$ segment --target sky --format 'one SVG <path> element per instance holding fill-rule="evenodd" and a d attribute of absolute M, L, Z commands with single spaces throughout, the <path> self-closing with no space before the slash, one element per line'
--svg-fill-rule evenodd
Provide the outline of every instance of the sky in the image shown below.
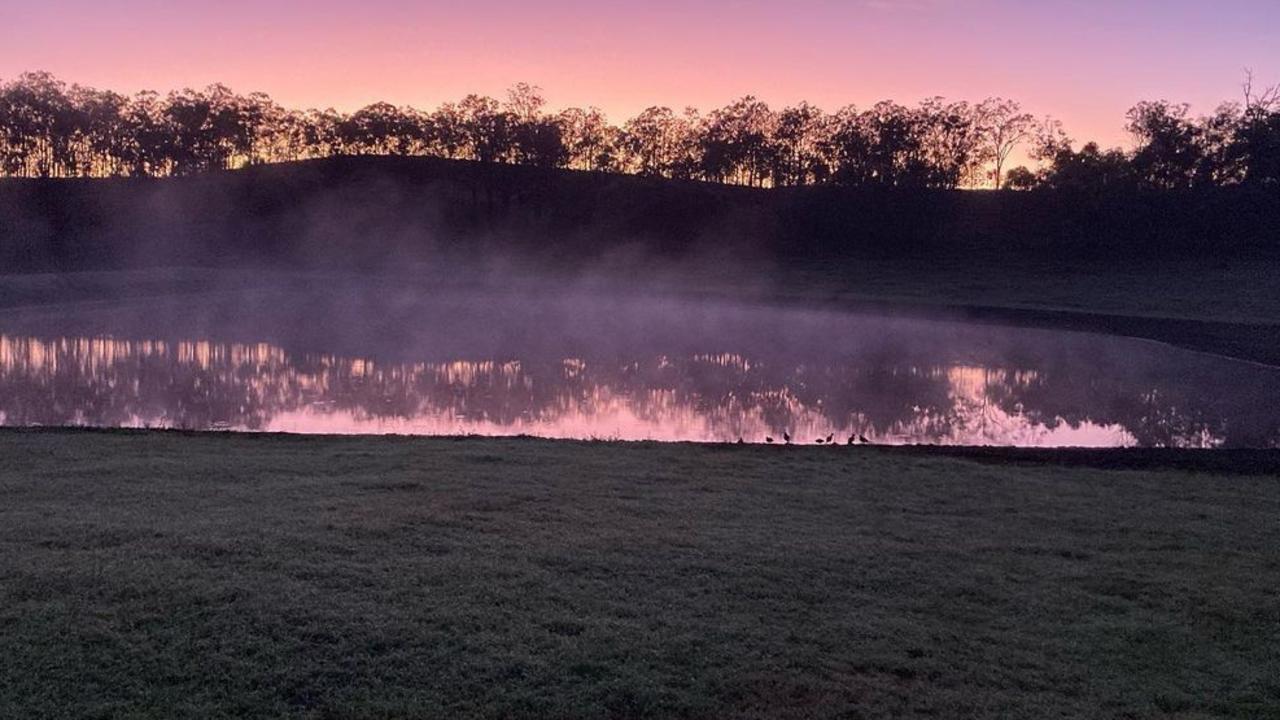
<path fill-rule="evenodd" d="M 890 98 L 908 104 L 933 95 L 973 101 L 995 95 L 1017 99 L 1031 112 L 1061 119 L 1072 137 L 1127 145 L 1123 113 L 1139 99 L 1189 101 L 1197 112 L 1210 112 L 1221 100 L 1238 99 L 1246 67 L 1264 84 L 1280 83 L 1280 0 L 648 0 L 644 1 L 388 0 L 0 0 L 0 80 L 31 70 L 47 70 L 68 81 L 130 93 L 145 89 L 164 91 L 221 82 L 241 92 L 264 91 L 286 106 L 353 109 L 378 100 L 428 109 L 473 92 L 501 97 L 517 81 L 541 86 L 552 108 L 595 105 L 618 122 L 651 105 L 715 107 L 751 93 L 778 107 L 804 99 L 828 110 Z"/>

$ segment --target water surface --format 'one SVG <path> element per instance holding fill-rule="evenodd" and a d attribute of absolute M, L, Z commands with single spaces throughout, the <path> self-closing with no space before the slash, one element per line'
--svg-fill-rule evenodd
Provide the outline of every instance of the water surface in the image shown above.
<path fill-rule="evenodd" d="M 532 435 L 543 437 L 722 442 L 815 441 L 1043 446 L 1275 446 L 1280 439 L 1280 371 L 1258 366 L 1118 337 L 651 296 L 615 297 L 586 292 L 517 296 L 476 292 L 443 295 L 338 291 L 241 293 L 75 306 L 0 318 L 0 422 L 9 425 L 76 425 L 337 433 Z"/>

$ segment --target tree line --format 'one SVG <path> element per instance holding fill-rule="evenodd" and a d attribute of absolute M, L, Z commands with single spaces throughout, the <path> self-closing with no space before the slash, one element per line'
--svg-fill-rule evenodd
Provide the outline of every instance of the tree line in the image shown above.
<path fill-rule="evenodd" d="M 1078 149 L 1057 121 L 1035 118 L 1014 101 L 993 97 L 978 103 L 931 98 L 910 107 L 886 100 L 861 110 L 851 105 L 830 113 L 804 102 L 777 110 L 752 95 L 706 113 L 654 106 L 616 126 L 597 108 L 571 108 L 550 114 L 539 88 L 521 83 L 510 89 L 504 101 L 473 94 L 429 112 L 379 102 L 352 112 L 285 109 L 263 93 L 241 95 L 218 83 L 205 89 L 128 95 L 63 82 L 46 72 L 31 72 L 0 84 L 0 175 L 15 177 L 71 177 L 166 176 L 343 155 L 417 155 L 773 187 L 827 184 L 923 188 L 994 187 L 998 189 L 1146 187 L 1165 189 L 1280 182 L 1280 92 L 1274 87 L 1258 92 L 1246 78 L 1242 101 L 1224 103 L 1211 116 L 1193 117 L 1188 106 L 1164 101 L 1140 102 L 1126 116 L 1136 146 L 1129 151 L 1085 143 Z M 1041 166 L 1006 168 L 1020 146 Z"/>

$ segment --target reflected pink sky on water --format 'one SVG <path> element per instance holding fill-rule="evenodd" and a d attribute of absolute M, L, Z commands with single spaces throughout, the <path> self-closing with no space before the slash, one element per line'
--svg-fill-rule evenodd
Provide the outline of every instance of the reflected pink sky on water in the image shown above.
<path fill-rule="evenodd" d="M 19 425 L 44 424 L 266 431 L 300 433 L 530 436 L 583 439 L 733 442 L 740 437 L 755 444 L 788 431 L 801 444 L 832 435 L 842 444 L 851 436 L 864 435 L 878 445 L 914 443 L 1039 446 L 1129 446 L 1137 438 L 1120 423 L 1046 416 L 1004 399 L 1043 383 L 1040 373 L 960 364 L 877 368 L 784 368 L 771 374 L 762 364 L 735 354 L 696 355 L 685 359 L 660 356 L 624 362 L 591 361 L 573 358 L 527 365 L 517 360 L 390 363 L 322 355 L 295 356 L 274 345 L 120 340 L 108 338 L 39 338 L 0 336 L 0 422 Z M 878 389 L 885 384 L 915 389 L 920 397 L 889 397 L 889 409 Z M 1180 439 L 1186 445 L 1214 445 L 1217 440 L 1207 433 Z M 836 382 L 815 393 L 812 388 L 829 377 Z"/>

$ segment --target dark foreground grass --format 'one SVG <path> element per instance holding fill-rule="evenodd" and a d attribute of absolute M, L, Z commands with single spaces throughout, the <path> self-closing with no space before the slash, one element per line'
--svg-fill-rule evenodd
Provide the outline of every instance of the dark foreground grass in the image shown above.
<path fill-rule="evenodd" d="M 277 717 L 340 718 L 445 717 L 1280 717 L 1280 482 L 1275 477 L 1178 470 L 1134 460 L 1125 471 L 1041 463 L 1032 455 L 1015 464 L 867 448 L 798 448 L 468 440 L 11 431 L 0 433 L 0 717 Z"/>

